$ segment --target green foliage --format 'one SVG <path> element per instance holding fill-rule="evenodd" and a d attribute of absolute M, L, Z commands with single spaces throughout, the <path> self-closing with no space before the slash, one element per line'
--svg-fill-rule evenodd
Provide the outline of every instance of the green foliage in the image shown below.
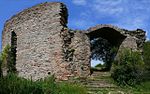
<path fill-rule="evenodd" d="M 110 70 L 112 65 L 112 62 L 117 52 L 118 48 L 113 46 L 113 45 L 108 42 L 109 41 L 100 37 L 98 38 L 96 38 L 91 41 L 91 53 L 92 51 L 91 56 L 92 59 L 99 60 L 105 62 L 105 66 L 106 70 Z"/>
<path fill-rule="evenodd" d="M 0 53 L 0 76 L 1 78 L 3 74 L 2 73 L 2 57 Z"/>
<path fill-rule="evenodd" d="M 7 45 L 0 54 L 0 76 L 2 76 L 2 68 L 7 67 L 7 63 L 9 59 L 8 60 L 10 50 L 10 46 L 8 45 Z"/>
<path fill-rule="evenodd" d="M 39 80 L 34 82 L 31 80 L 24 79 L 16 76 L 15 74 L 9 73 L 6 77 L 0 78 L 0 94 L 87 94 L 85 89 L 82 86 L 68 83 L 63 82 L 57 83 L 59 82 L 55 82 L 55 80 L 53 76 L 52 77 L 48 77 L 44 79 Z"/>
<path fill-rule="evenodd" d="M 3 50 L 0 55 L 0 71 L 1 73 L 0 74 L 2 75 L 2 68 L 7 68 L 8 70 L 8 72 L 15 72 L 16 71 L 15 64 L 15 59 L 13 58 L 16 58 L 13 54 L 11 47 L 8 45 L 6 45 L 6 46 Z"/>
<path fill-rule="evenodd" d="M 64 83 L 59 83 L 59 87 L 61 88 L 59 88 L 61 92 L 57 93 L 60 94 L 87 94 L 86 89 L 85 88 L 78 84 L 74 84 L 66 82 L 62 82 Z"/>
<path fill-rule="evenodd" d="M 145 68 L 148 70 L 150 70 L 150 41 L 149 41 L 145 42 L 145 43 L 143 47 L 143 57 L 145 65 Z"/>
<path fill-rule="evenodd" d="M 6 46 L 3 50 L 1 54 L 1 59 L 3 63 L 2 62 L 2 67 L 3 67 L 7 66 L 8 56 L 9 58 L 10 47 L 11 46 L 7 45 Z"/>
<path fill-rule="evenodd" d="M 98 64 L 94 67 L 104 67 L 104 65 L 102 64 Z"/>
<path fill-rule="evenodd" d="M 141 54 L 138 52 L 133 52 L 133 51 L 128 49 L 124 49 L 124 51 L 123 49 L 121 53 L 120 51 L 119 57 L 115 62 L 114 60 L 114 65 L 111 76 L 112 76 L 113 79 L 120 85 L 126 85 L 133 86 L 138 83 L 141 83 L 139 82 L 143 79 L 141 78 L 142 76 L 144 63 L 142 59 Z"/>

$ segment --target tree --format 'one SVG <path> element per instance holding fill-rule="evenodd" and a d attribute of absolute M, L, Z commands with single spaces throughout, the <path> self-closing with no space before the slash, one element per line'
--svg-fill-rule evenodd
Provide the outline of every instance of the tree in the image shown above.
<path fill-rule="evenodd" d="M 91 47 L 92 53 L 91 58 L 94 59 L 99 60 L 104 62 L 105 68 L 106 70 L 110 70 L 111 68 L 112 62 L 115 56 L 117 51 L 116 47 L 115 47 L 107 41 L 107 40 L 100 37 L 98 38 L 96 38 L 91 41 Z"/>
<path fill-rule="evenodd" d="M 150 70 L 150 41 L 149 41 L 145 42 L 145 43 L 143 47 L 143 57 L 145 65 L 145 68 L 148 70 Z"/>

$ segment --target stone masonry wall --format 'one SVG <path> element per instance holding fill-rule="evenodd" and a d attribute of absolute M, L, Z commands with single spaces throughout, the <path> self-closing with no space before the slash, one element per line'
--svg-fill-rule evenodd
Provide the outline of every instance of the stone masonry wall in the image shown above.
<path fill-rule="evenodd" d="M 19 76 L 35 80 L 46 77 L 50 74 L 56 74 L 57 76 L 61 74 L 62 70 L 61 70 L 63 66 L 61 65 L 63 61 L 62 42 L 63 41 L 60 34 L 62 31 L 65 26 L 66 28 L 67 18 L 67 10 L 65 6 L 61 3 L 43 3 L 28 9 L 27 9 L 16 15 L 6 22 L 3 33 L 3 49 L 6 45 L 11 43 L 11 31 L 14 31 L 17 35 L 17 49 L 16 66 Z"/>
<path fill-rule="evenodd" d="M 86 77 L 90 75 L 90 54 L 91 56 L 90 47 L 90 41 L 89 39 L 83 31 L 78 31 L 72 30 L 65 28 L 61 34 L 61 35 L 63 39 L 63 44 L 62 49 L 63 47 L 64 59 L 63 57 L 64 62 L 63 65 L 64 65 L 66 70 L 64 71 L 62 72 L 64 72 L 63 76 L 60 77 L 62 77 L 66 79 L 66 80 L 73 77 Z"/>
<path fill-rule="evenodd" d="M 86 77 L 90 75 L 90 70 L 91 66 L 90 61 L 91 57 L 90 59 L 91 54 L 90 45 L 90 40 L 86 34 L 84 32 L 86 31 L 76 31 L 74 35 L 74 39 L 73 37 L 71 45 L 72 49 L 74 49 L 73 62 L 75 64 L 74 67 L 75 69 L 73 73 L 76 75 L 74 76 L 85 77 Z"/>
<path fill-rule="evenodd" d="M 139 29 L 132 31 L 125 30 L 121 33 L 126 36 L 126 37 L 122 43 L 121 42 L 120 49 L 125 48 L 129 48 L 135 51 L 137 51 L 142 52 L 143 48 L 142 50 L 145 40 L 146 40 L 145 31 L 142 30 L 142 29 Z"/>

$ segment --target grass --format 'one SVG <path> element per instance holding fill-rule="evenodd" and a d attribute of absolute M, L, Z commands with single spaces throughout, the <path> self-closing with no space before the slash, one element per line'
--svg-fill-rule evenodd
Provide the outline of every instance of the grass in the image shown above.
<path fill-rule="evenodd" d="M 73 83 L 68 84 L 67 82 L 62 82 L 64 83 L 59 83 L 60 91 L 62 91 L 58 94 L 87 94 L 87 90 L 83 87 L 78 84 L 71 84 Z"/>
<path fill-rule="evenodd" d="M 82 86 L 79 84 L 75 84 L 67 82 L 55 82 L 55 81 L 54 77 L 50 77 L 36 81 L 28 80 L 23 78 L 17 77 L 17 76 L 13 74 L 10 74 L 5 77 L 1 78 L 0 79 L 0 94 L 87 94 L 87 90 Z M 122 87 L 118 87 L 120 86 L 113 88 L 100 88 L 98 89 L 96 94 L 129 94 L 150 94 L 150 81 L 145 81 L 140 84 L 141 85 L 137 85 L 134 87 L 128 87 L 130 86 Z M 110 79 L 104 77 L 105 80 Z M 111 83 L 113 83 L 112 81 Z"/>
<path fill-rule="evenodd" d="M 131 90 L 134 92 L 148 92 L 150 94 L 150 81 L 146 81 L 144 82 L 140 84 L 142 85 L 138 85 L 136 86 Z"/>
<path fill-rule="evenodd" d="M 55 81 L 54 77 L 50 77 L 46 78 L 43 80 L 42 79 L 37 81 L 28 80 L 23 78 L 17 77 L 17 76 L 13 74 L 9 74 L 8 76 L 1 78 L 0 79 L 0 94 L 87 94 L 86 89 L 80 85 L 72 84 L 68 82 L 55 82 L 54 79 Z"/>

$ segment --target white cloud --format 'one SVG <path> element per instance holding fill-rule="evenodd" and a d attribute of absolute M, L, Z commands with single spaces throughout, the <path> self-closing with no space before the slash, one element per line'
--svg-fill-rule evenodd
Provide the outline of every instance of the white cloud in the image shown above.
<path fill-rule="evenodd" d="M 74 29 L 86 30 L 87 29 L 92 26 L 96 24 L 95 22 L 84 18 L 75 19 L 77 18 L 73 19 L 71 19 L 69 26 L 70 27 Z"/>
<path fill-rule="evenodd" d="M 147 19 L 146 17 L 142 17 L 138 16 L 137 17 L 129 16 L 131 17 L 126 17 L 118 19 L 115 20 L 119 20 L 115 23 L 111 23 L 118 26 L 119 26 L 119 27 L 131 30 L 134 30 L 138 28 L 143 29 L 146 27 L 146 23 L 145 23 Z"/>
<path fill-rule="evenodd" d="M 150 14 L 150 5 L 149 7 L 150 3 L 149 0 L 140 0 L 142 1 L 136 0 L 93 0 L 93 4 L 92 2 L 91 7 L 92 8 L 91 12 L 96 12 L 94 13 L 98 15 L 96 15 L 98 20 L 102 18 L 99 17 L 103 17 L 103 18 L 107 17 L 108 19 L 102 19 L 103 20 L 108 20 L 110 16 L 110 20 L 112 16 L 114 22 L 111 23 L 111 22 L 108 24 L 113 24 L 118 25 L 122 27 L 126 27 L 124 28 L 128 29 L 145 28 L 146 24 L 150 23 L 148 22 L 147 22 L 150 17 L 146 14 Z"/>
<path fill-rule="evenodd" d="M 146 32 L 146 41 L 149 41 L 150 40 L 148 36 L 148 32 Z"/>
<path fill-rule="evenodd" d="M 92 7 L 93 11 L 95 11 L 100 14 L 104 14 L 113 15 L 115 14 L 116 15 L 123 12 L 123 7 L 118 5 L 123 1 L 121 0 L 94 0 L 93 3 L 92 5 L 91 3 L 91 9 Z"/>
<path fill-rule="evenodd" d="M 76 5 L 86 5 L 87 3 L 87 1 L 85 0 L 72 0 L 72 2 Z"/>
<path fill-rule="evenodd" d="M 123 1 L 121 0 L 93 0 L 95 4 L 96 3 L 100 5 L 116 5 L 121 3 Z"/>
<path fill-rule="evenodd" d="M 146 39 L 146 41 L 149 41 L 150 40 L 147 36 Z"/>

